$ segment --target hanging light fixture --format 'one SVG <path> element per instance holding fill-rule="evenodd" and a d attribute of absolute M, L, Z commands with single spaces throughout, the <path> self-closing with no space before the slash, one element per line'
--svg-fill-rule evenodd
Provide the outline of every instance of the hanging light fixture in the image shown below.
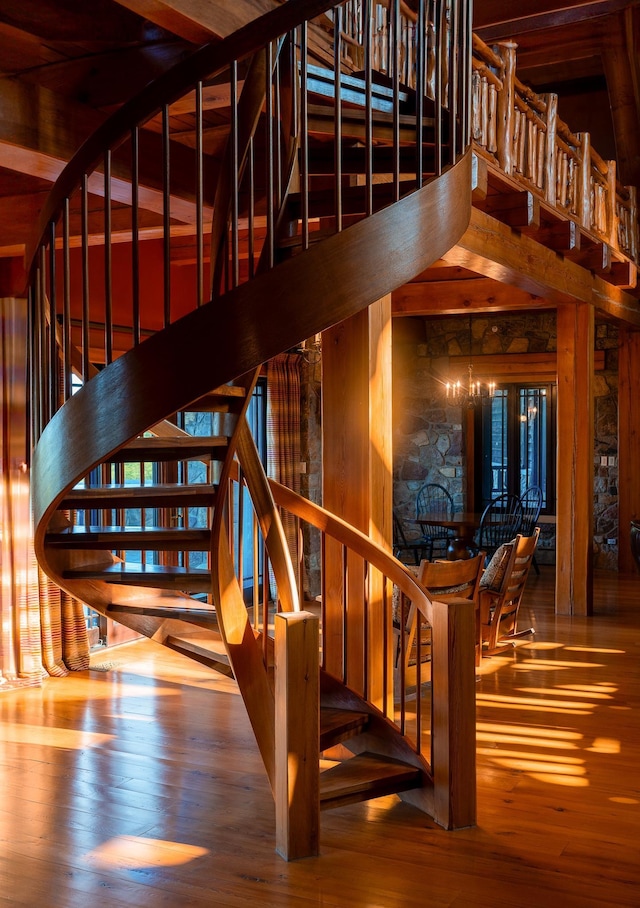
<path fill-rule="evenodd" d="M 493 397 L 496 386 L 495 380 L 483 383 L 473 377 L 472 348 L 472 320 L 469 316 L 469 351 L 468 378 L 466 383 L 459 379 L 455 381 L 447 381 L 445 385 L 447 399 L 455 403 L 465 404 L 471 408 L 478 401 L 484 397 Z"/>

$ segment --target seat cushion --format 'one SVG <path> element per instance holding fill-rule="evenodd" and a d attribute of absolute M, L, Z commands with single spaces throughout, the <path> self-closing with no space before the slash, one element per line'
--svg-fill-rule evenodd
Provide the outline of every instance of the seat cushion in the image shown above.
<path fill-rule="evenodd" d="M 482 576 L 480 582 L 480 589 L 488 589 L 497 592 L 500 590 L 515 541 L 515 540 L 500 545 L 493 555 Z"/>

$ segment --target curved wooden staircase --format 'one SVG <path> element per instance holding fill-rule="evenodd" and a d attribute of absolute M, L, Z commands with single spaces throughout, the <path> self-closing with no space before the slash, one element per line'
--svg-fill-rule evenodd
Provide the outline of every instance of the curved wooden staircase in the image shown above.
<path fill-rule="evenodd" d="M 469 221 L 471 172 L 468 127 L 470 22 L 466 2 L 419 2 L 417 15 L 400 3 L 290 1 L 216 45 L 203 48 L 119 111 L 88 141 L 61 176 L 44 213 L 32 273 L 33 497 L 36 553 L 43 568 L 55 582 L 102 614 L 220 671 L 234 674 L 243 696 L 276 800 L 277 849 L 287 859 L 318 853 L 318 809 L 398 791 L 449 829 L 475 822 L 474 687 L 474 618 L 464 603 L 432 603 L 410 573 L 386 551 L 341 520 L 266 478 L 245 417 L 259 369 L 268 359 L 354 314 L 422 271 L 456 243 Z M 360 558 L 362 618 L 356 626 L 346 592 L 335 602 L 324 588 L 318 613 L 301 611 L 300 592 L 279 517 L 281 508 L 341 549 L 347 590 L 347 565 Z M 265 554 L 263 596 L 247 607 L 238 575 L 241 545 L 233 518 L 244 499 L 246 487 Z M 431 650 L 418 660 L 426 696 L 408 688 L 402 674 L 404 638 L 393 631 L 412 601 L 431 627 Z M 162 243 L 162 323 L 152 332 L 146 323 L 141 242 L 146 230 Z M 171 244 L 185 235 L 194 246 L 195 291 L 190 301 L 171 283 Z M 365 683 L 350 684 L 349 658 L 329 654 L 335 635 L 321 634 L 328 617 L 341 624 L 339 646 L 356 637 L 364 640 Z M 116 311 L 114 261 L 124 235 L 130 250 L 127 323 Z M 207 101 L 210 86 L 228 93 L 230 124 L 224 150 L 220 149 L 218 112 Z M 210 413 L 211 434 L 195 437 L 180 427 L 187 412 Z M 394 53 L 381 60 L 369 22 L 382 14 Z M 82 389 L 71 395 L 72 374 L 82 377 Z M 189 525 L 194 508 L 207 519 Z M 100 234 L 103 256 L 90 251 Z M 126 522 L 133 508 L 139 516 L 136 526 Z M 148 166 L 157 151 L 162 167 Z"/>

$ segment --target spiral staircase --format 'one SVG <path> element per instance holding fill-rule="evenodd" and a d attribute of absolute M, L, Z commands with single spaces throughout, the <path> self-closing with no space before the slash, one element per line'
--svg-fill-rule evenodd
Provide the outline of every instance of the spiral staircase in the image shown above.
<path fill-rule="evenodd" d="M 80 150 L 60 178 L 44 210 L 31 273 L 32 353 L 33 497 L 36 555 L 47 574 L 70 594 L 134 630 L 237 679 L 276 800 L 276 848 L 287 859 L 318 853 L 318 809 L 397 792 L 449 829 L 475 822 L 473 617 L 463 603 L 436 604 L 390 553 L 335 516 L 266 478 L 245 417 L 261 364 L 361 310 L 423 270 L 453 246 L 468 225 L 471 175 L 468 133 L 470 13 L 464 0 L 419 2 L 415 14 L 399 2 L 291 0 L 215 45 L 205 46 L 118 111 Z M 284 511 L 338 546 L 345 575 L 352 555 L 362 560 L 361 610 L 350 609 L 346 593 L 335 602 L 324 587 L 320 610 L 305 611 L 279 515 Z M 237 511 L 249 495 L 263 552 L 263 595 L 246 604 L 242 589 Z M 414 603 L 432 630 L 417 697 L 403 679 L 402 611 Z M 149 235 L 162 245 L 163 271 L 151 319 L 141 243 Z M 170 261 L 177 239 L 192 246 L 195 277 L 190 299 L 172 281 Z M 364 639 L 365 682 L 352 685 L 345 639 Z M 182 427 L 189 412 L 209 413 L 211 432 L 196 437 Z M 339 658 L 329 653 L 334 638 L 321 633 L 328 614 L 342 622 Z M 227 118 L 210 101 L 212 92 L 228 97 Z M 124 270 L 119 247 L 126 235 L 128 253 Z M 124 518 L 133 508 L 140 517 L 133 527 Z M 193 508 L 207 518 L 190 526 Z M 74 374 L 83 386 L 71 394 Z"/>

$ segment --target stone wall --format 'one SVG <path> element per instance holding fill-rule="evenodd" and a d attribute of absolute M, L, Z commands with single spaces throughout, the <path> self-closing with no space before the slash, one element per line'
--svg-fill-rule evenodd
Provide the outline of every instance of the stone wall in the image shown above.
<path fill-rule="evenodd" d="M 603 324 L 596 327 L 596 349 L 605 350 L 605 369 L 595 373 L 594 392 L 595 397 L 594 428 L 594 566 L 602 569 L 617 570 L 618 562 L 618 404 L 618 330 L 614 325 Z"/>

